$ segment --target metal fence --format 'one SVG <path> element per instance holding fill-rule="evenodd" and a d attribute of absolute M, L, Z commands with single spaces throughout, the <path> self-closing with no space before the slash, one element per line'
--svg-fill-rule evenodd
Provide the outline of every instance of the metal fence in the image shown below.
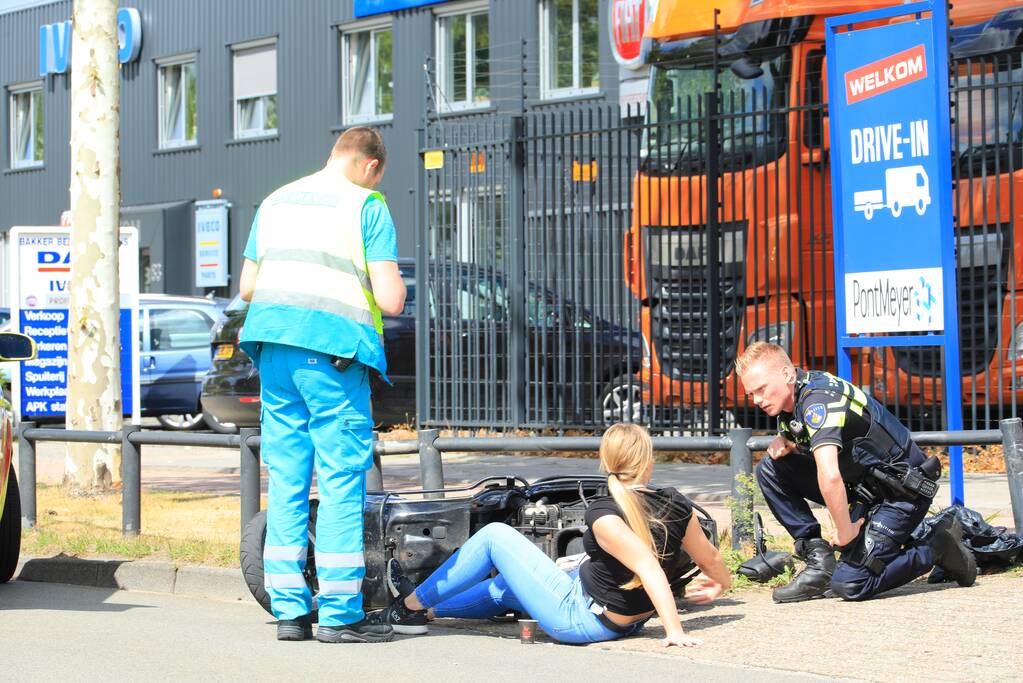
<path fill-rule="evenodd" d="M 445 427 L 593 429 L 624 418 L 642 422 L 661 434 L 719 435 L 738 425 L 767 430 L 773 422 L 751 406 L 734 371 L 735 355 L 756 338 L 782 343 L 803 367 L 835 371 L 835 343 L 830 171 L 821 48 L 781 52 L 761 64 L 762 75 L 742 79 L 725 65 L 656 73 L 647 115 L 602 104 L 581 104 L 508 116 L 429 119 L 419 144 L 435 160 L 421 171 L 418 230 L 419 292 L 429 292 L 429 306 L 419 306 L 420 376 L 417 403 L 420 425 Z M 1015 230 L 1023 226 L 1023 47 L 995 55 L 954 59 L 952 86 L 957 269 L 965 429 L 988 429 L 1012 414 L 1022 397 L 1023 330 L 1020 319 Z M 916 430 L 944 428 L 941 357 L 934 347 L 901 347 L 857 351 L 853 377 Z"/>
<path fill-rule="evenodd" d="M 240 534 L 244 534 L 247 525 L 261 508 L 260 437 L 257 429 L 244 429 L 237 435 L 201 434 L 176 432 L 142 431 L 138 425 L 126 425 L 121 431 L 112 432 L 37 428 L 32 422 L 22 422 L 18 428 L 19 490 L 23 523 L 26 528 L 35 528 L 37 520 L 36 491 L 36 443 L 41 441 L 122 444 L 122 532 L 126 537 L 141 534 L 141 445 L 168 445 L 234 448 L 239 449 L 240 511 Z M 444 498 L 443 452 L 507 453 L 598 452 L 600 437 L 443 437 L 438 429 L 419 430 L 416 440 L 374 441 L 374 466 L 367 475 L 367 491 L 384 491 L 381 456 L 419 453 L 422 492 L 426 498 Z M 766 450 L 773 437 L 753 436 L 751 428 L 738 428 L 718 437 L 656 437 L 652 439 L 654 451 L 691 452 L 728 452 L 731 469 L 731 493 L 735 508 L 752 511 L 753 503 L 749 488 L 741 483 L 740 475 L 752 475 L 753 453 Z M 1001 421 L 998 430 L 914 433 L 914 442 L 922 446 L 987 445 L 1001 444 L 1004 450 L 1010 496 L 1016 529 L 1023 529 L 1023 420 L 1015 418 Z M 751 535 L 747 517 L 733 520 L 731 535 L 734 548 Z M 952 481 L 952 502 L 963 502 L 961 482 Z"/>

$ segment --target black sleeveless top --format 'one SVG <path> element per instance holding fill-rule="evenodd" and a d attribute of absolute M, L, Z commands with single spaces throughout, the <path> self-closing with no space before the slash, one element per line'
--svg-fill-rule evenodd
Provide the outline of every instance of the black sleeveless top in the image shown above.
<path fill-rule="evenodd" d="M 611 496 L 605 496 L 591 501 L 585 515 L 587 528 L 583 536 L 583 544 L 589 559 L 581 565 L 579 575 L 585 590 L 597 603 L 618 614 L 631 616 L 645 613 L 655 609 L 642 586 L 627 591 L 619 587 L 633 579 L 634 573 L 602 548 L 597 542 L 592 531 L 592 524 L 603 515 L 616 515 L 625 521 L 625 515 Z M 657 489 L 636 489 L 652 517 L 662 521 L 665 527 L 653 522 L 650 527 L 655 547 L 662 556 L 660 562 L 669 582 L 679 577 L 691 560 L 680 545 L 692 516 L 692 504 L 684 495 L 672 488 Z"/>

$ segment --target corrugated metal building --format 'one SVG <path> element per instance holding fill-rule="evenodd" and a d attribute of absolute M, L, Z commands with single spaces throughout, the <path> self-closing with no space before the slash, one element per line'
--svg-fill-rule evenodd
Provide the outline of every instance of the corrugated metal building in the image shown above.
<path fill-rule="evenodd" d="M 202 293 L 195 280 L 195 202 L 210 200 L 216 188 L 229 203 L 228 272 L 235 277 L 256 205 L 274 188 L 321 167 L 337 134 L 354 123 L 380 126 L 391 154 L 383 187 L 399 230 L 399 253 L 413 255 L 415 194 L 420 163 L 416 136 L 427 107 L 447 118 L 482 117 L 561 106 L 584 99 L 618 100 L 619 69 L 612 56 L 607 24 L 608 3 L 595 0 L 135 0 L 122 5 L 137 10 L 140 27 L 125 32 L 141 39 L 138 55 L 122 50 L 121 164 L 122 222 L 140 228 L 142 292 Z M 70 69 L 60 73 L 66 49 L 64 22 L 70 19 L 72 2 L 68 0 L 0 14 L 0 84 L 4 89 L 0 112 L 8 134 L 0 136 L 0 234 L 17 225 L 55 225 L 68 206 Z M 0 278 L 0 303 L 6 303 L 7 278 Z M 0 253 L 0 271 L 8 271 L 6 254 Z M 221 292 L 238 289 L 234 277 Z"/>

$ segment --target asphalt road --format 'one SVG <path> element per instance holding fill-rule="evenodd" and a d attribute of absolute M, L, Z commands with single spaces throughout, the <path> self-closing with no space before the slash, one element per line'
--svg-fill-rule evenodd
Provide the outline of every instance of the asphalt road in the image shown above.
<path fill-rule="evenodd" d="M 477 682 L 482 680 L 575 681 L 691 680 L 705 682 L 826 680 L 819 677 L 689 660 L 685 657 L 605 650 L 598 646 L 576 647 L 541 643 L 525 646 L 517 640 L 431 626 L 430 636 L 402 638 L 389 644 L 357 645 L 276 642 L 271 619 L 258 606 L 178 597 L 169 595 L 17 581 L 0 586 L 0 679 L 17 681 L 88 680 L 343 680 L 352 681 L 440 680 Z"/>

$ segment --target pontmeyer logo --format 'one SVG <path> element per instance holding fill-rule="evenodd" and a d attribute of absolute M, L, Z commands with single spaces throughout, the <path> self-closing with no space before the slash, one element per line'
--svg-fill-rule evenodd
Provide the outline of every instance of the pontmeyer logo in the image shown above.
<path fill-rule="evenodd" d="M 890 91 L 907 84 L 926 78 L 927 70 L 924 45 L 921 44 L 909 49 L 847 72 L 844 77 L 848 104 L 853 104 L 877 95 Z"/>
<path fill-rule="evenodd" d="M 851 333 L 932 331 L 943 330 L 942 289 L 942 276 L 940 267 L 920 269 L 851 273 L 846 273 L 846 317 L 847 331 Z"/>
<path fill-rule="evenodd" d="M 934 310 L 934 306 L 937 302 L 932 285 L 926 277 L 920 276 L 916 285 L 913 289 L 913 308 L 917 321 L 929 325 L 932 321 Z"/>

